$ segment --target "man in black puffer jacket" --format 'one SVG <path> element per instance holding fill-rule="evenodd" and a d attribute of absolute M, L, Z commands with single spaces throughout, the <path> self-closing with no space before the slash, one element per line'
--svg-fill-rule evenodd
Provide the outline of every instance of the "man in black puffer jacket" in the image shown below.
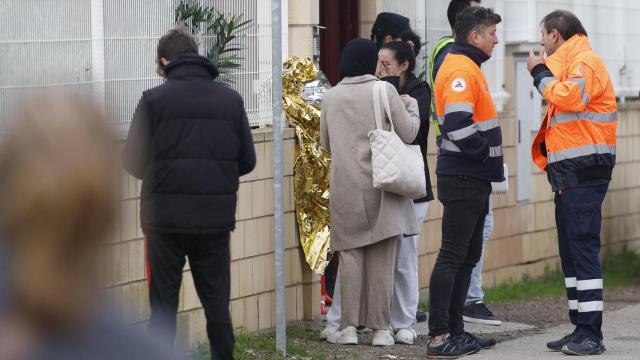
<path fill-rule="evenodd" d="M 256 160 L 251 132 L 241 96 L 229 87 L 213 80 L 218 76 L 218 71 L 212 62 L 198 54 L 197 44 L 191 36 L 180 30 L 172 30 L 159 41 L 157 53 L 158 69 L 167 80 L 164 84 L 144 92 L 135 111 L 124 152 L 126 169 L 134 176 L 143 180 L 141 194 L 141 224 L 148 241 L 148 250 L 151 316 L 149 327 L 152 332 L 160 334 L 174 341 L 176 329 L 176 316 L 183 266 L 188 256 L 196 289 L 204 307 L 212 355 L 214 359 L 232 359 L 234 340 L 229 310 L 230 282 L 229 236 L 235 225 L 235 214 L 239 177 L 253 170 Z"/>

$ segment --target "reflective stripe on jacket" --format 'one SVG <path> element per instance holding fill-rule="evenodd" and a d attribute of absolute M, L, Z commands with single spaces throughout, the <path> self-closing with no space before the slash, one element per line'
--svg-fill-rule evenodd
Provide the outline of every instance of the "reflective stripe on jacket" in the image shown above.
<path fill-rule="evenodd" d="M 548 103 L 547 113 L 532 146 L 533 161 L 541 169 L 546 170 L 553 189 L 558 190 L 572 187 L 582 182 L 602 178 L 610 178 L 612 169 L 615 164 L 616 146 L 617 108 L 614 88 L 604 63 L 591 48 L 586 36 L 574 35 L 553 54 L 547 58 L 545 64 L 536 66 L 532 71 L 534 82 L 538 90 Z"/>
<path fill-rule="evenodd" d="M 437 75 L 435 83 L 436 111 L 442 135 L 438 157 L 436 173 L 442 175 L 465 175 L 489 181 L 503 181 L 503 160 L 502 137 L 500 126 L 487 82 L 478 64 L 467 55 L 451 51 L 446 57 Z"/>

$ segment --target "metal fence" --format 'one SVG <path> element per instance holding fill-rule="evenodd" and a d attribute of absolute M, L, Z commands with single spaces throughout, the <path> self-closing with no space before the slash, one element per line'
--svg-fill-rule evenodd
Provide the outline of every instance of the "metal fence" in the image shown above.
<path fill-rule="evenodd" d="M 155 72 L 155 54 L 158 39 L 174 25 L 174 13 L 179 0 L 0 0 L 0 134 L 7 134 L 11 129 L 17 112 L 24 99 L 44 91 L 51 91 L 96 101 L 103 105 L 107 115 L 122 135 L 126 134 L 134 108 L 143 90 L 159 85 L 162 81 Z M 252 126 L 263 126 L 271 122 L 271 24 L 269 0 L 200 0 L 204 6 L 213 6 L 222 13 L 240 15 L 253 22 L 238 41 L 245 47 L 240 69 L 232 73 L 235 83 L 233 87 L 241 93 Z M 207 39 L 199 38 L 203 44 Z"/>

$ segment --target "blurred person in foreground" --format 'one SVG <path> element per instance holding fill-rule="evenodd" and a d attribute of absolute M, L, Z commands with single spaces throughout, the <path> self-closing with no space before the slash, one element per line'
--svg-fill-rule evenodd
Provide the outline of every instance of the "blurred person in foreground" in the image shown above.
<path fill-rule="evenodd" d="M 2 272 L 0 302 L 0 359 L 165 359 L 170 358 L 147 338 L 111 320 L 112 316 L 100 303 L 100 250 L 112 228 L 117 208 L 119 172 L 116 159 L 116 143 L 106 121 L 94 108 L 71 101 L 47 99 L 33 104 L 17 122 L 17 129 L 7 137 L 0 150 L 0 265 Z"/>
<path fill-rule="evenodd" d="M 256 164 L 256 156 L 251 132 L 242 97 L 237 92 L 220 82 L 215 82 L 219 72 L 210 60 L 198 54 L 198 45 L 190 35 L 180 30 L 172 30 L 160 39 L 157 50 L 157 60 L 160 72 L 166 79 L 164 84 L 144 92 L 135 111 L 124 152 L 125 167 L 133 176 L 142 179 L 140 219 L 142 228 L 148 239 L 148 249 L 151 315 L 149 329 L 169 343 L 174 343 L 176 328 L 176 316 L 185 257 L 188 257 L 196 290 L 203 305 L 207 323 L 207 331 L 213 359 L 232 359 L 235 342 L 229 309 L 230 287 L 230 233 L 235 227 L 235 215 L 239 177 L 252 171 Z"/>

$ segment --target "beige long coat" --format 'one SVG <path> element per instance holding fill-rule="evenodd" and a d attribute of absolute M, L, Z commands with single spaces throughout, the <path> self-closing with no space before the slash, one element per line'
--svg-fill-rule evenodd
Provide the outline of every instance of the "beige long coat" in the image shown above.
<path fill-rule="evenodd" d="M 321 144 L 331 152 L 330 196 L 331 246 L 332 251 L 347 250 L 366 246 L 394 236 L 415 234 L 419 232 L 419 227 L 415 220 L 414 206 L 411 199 L 393 193 L 383 192 L 373 187 L 371 153 L 368 133 L 376 128 L 373 104 L 373 88 L 377 78 L 371 75 L 365 75 L 354 77 L 347 77 L 323 96 L 321 118 Z M 417 135 L 420 123 L 417 103 L 411 98 L 406 108 L 394 87 L 387 83 L 387 90 L 393 122 L 397 133 L 405 143 L 411 143 Z M 390 123 L 384 114 L 383 126 L 386 130 L 390 130 Z"/>

